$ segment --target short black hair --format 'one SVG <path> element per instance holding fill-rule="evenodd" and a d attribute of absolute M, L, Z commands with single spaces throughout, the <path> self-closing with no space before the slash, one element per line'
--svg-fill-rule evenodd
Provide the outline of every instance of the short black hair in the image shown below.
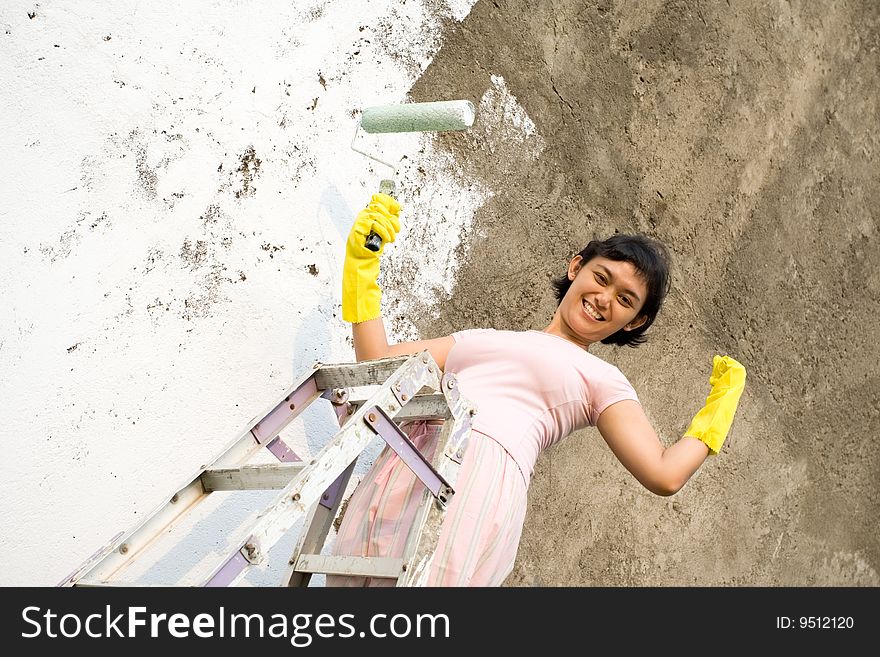
<path fill-rule="evenodd" d="M 604 240 L 591 240 L 585 248 L 579 252 L 583 266 L 596 257 L 603 257 L 617 261 L 626 261 L 633 265 L 647 286 L 647 297 L 637 317 L 646 317 L 646 322 L 636 329 L 628 331 L 622 329 L 602 340 L 603 344 L 623 345 L 635 347 L 647 340 L 645 333 L 657 316 L 671 285 L 669 252 L 661 242 L 642 234 L 616 234 Z M 562 277 L 551 281 L 559 305 L 572 284 L 566 272 Z"/>

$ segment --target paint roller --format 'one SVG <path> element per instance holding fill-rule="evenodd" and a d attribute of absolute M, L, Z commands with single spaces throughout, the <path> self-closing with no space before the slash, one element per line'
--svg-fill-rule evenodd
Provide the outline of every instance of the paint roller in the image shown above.
<path fill-rule="evenodd" d="M 392 169 L 391 177 L 381 180 L 379 192 L 394 196 L 395 184 L 393 177 L 396 173 L 397 164 L 386 161 L 355 146 L 355 142 L 360 129 L 372 134 L 381 133 L 461 131 L 469 128 L 473 123 L 475 116 L 475 108 L 472 102 L 465 100 L 453 100 L 368 107 L 364 109 L 351 146 L 353 150 Z M 372 251 L 378 251 L 381 245 L 381 239 L 376 233 L 371 232 L 364 245 Z"/>

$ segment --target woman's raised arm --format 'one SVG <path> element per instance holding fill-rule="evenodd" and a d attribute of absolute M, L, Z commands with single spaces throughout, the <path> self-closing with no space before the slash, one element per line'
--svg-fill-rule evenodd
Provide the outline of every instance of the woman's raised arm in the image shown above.
<path fill-rule="evenodd" d="M 632 400 L 624 400 L 613 404 L 602 412 L 596 426 L 612 451 L 624 467 L 646 488 L 657 495 L 666 496 L 676 493 L 688 480 L 704 461 L 709 453 L 708 447 L 698 439 L 685 436 L 669 447 L 663 446 L 639 403 Z"/>
<path fill-rule="evenodd" d="M 381 256 L 386 244 L 394 242 L 400 229 L 399 216 L 401 207 L 394 198 L 386 194 L 377 194 L 372 196 L 370 203 L 357 216 L 347 239 L 342 282 L 342 316 L 344 321 L 351 322 L 355 353 L 357 361 L 370 360 L 391 356 L 412 354 L 428 349 L 440 368 L 444 369 L 447 355 L 455 340 L 450 336 L 428 340 L 389 345 L 381 313 L 381 302 L 382 292 L 378 284 Z M 382 241 L 378 250 L 374 251 L 366 246 L 367 236 L 374 232 L 380 236 Z"/>
<path fill-rule="evenodd" d="M 717 454 L 726 438 L 733 420 L 739 399 L 743 391 L 746 375 L 744 367 L 732 358 L 715 355 L 713 362 L 713 370 L 709 380 L 711 389 L 704 406 L 694 417 L 683 437 L 669 447 L 663 446 L 638 401 L 624 400 L 611 405 L 602 412 L 596 426 L 612 451 L 624 466 L 650 491 L 663 496 L 671 495 L 679 491 L 710 454 Z"/>

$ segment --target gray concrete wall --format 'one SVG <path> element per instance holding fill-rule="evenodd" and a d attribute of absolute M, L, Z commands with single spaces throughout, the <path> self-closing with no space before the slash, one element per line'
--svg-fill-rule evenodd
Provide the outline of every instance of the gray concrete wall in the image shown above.
<path fill-rule="evenodd" d="M 444 46 L 411 91 L 417 101 L 449 96 L 480 99 L 492 75 L 501 76 L 545 143 L 540 152 L 485 148 L 479 114 L 472 135 L 450 135 L 444 143 L 472 180 L 495 191 L 475 216 L 475 241 L 438 316 L 416 320 L 425 337 L 471 326 L 529 330 L 546 326 L 556 306 L 548 283 L 592 237 L 637 230 L 664 240 L 674 256 L 674 289 L 646 344 L 637 349 L 601 347 L 595 353 L 619 366 L 633 383 L 663 442 L 677 440 L 705 399 L 713 353 L 728 353 L 744 363 L 750 377 L 723 453 L 707 462 L 682 491 L 668 499 L 647 493 L 617 462 L 594 428 L 577 433 L 542 455 L 533 480 L 527 524 L 511 585 L 879 585 L 878 494 L 880 417 L 877 314 L 880 283 L 878 228 L 878 90 L 880 86 L 880 5 L 875 2 L 715 2 L 711 1 L 551 2 L 480 0 L 461 24 L 449 26 Z"/>

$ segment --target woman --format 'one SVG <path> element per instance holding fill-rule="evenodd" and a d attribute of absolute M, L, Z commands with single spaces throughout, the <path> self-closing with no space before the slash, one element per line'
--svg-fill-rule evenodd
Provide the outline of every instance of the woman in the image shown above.
<path fill-rule="evenodd" d="M 595 425 L 617 458 L 650 492 L 665 496 L 677 493 L 710 454 L 717 454 L 728 433 L 745 380 L 745 369 L 731 357 L 714 356 L 710 395 L 681 439 L 665 448 L 648 421 L 632 386 L 616 367 L 587 352 L 594 342 L 638 346 L 658 313 L 669 286 L 668 258 L 664 246 L 640 235 L 616 235 L 604 241 L 593 241 L 570 261 L 566 275 L 554 283 L 559 306 L 544 331 L 498 331 L 491 329 L 468 329 L 435 339 L 388 345 L 381 315 L 381 292 L 377 283 L 381 251 L 398 233 L 400 205 L 390 196 L 378 193 L 356 219 L 347 242 L 343 278 L 342 319 L 351 322 L 357 361 L 429 351 L 442 370 L 455 373 L 460 392 L 477 405 L 472 432 L 444 522 L 428 581 L 428 586 L 500 586 L 513 568 L 526 512 L 528 487 L 539 452 L 579 428 Z M 400 557 L 424 487 L 407 467 L 387 446 L 351 497 L 332 550 L 338 555 Z M 440 427 L 419 421 L 406 427 L 410 438 L 428 458 L 432 458 Z M 395 580 L 328 576 L 328 586 L 393 585 Z M 363 246 L 371 230 L 381 237 L 384 245 L 376 253 Z"/>

